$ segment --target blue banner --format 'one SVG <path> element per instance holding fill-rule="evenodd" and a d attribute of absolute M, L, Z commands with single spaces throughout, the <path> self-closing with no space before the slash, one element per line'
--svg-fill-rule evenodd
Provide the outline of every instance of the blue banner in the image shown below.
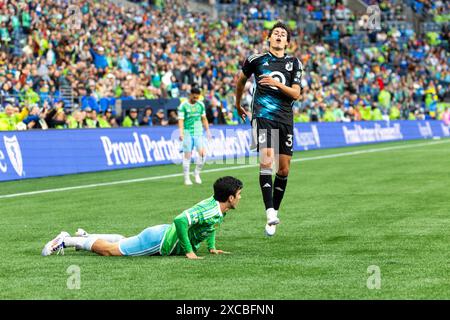
<path fill-rule="evenodd" d="M 4 181 L 70 174 L 176 163 L 180 163 L 182 158 L 181 147 L 176 126 L 162 127 L 62 130 L 0 132 L 0 181 Z M 381 121 L 377 122 L 327 123 L 300 123 L 294 125 L 294 143 L 294 151 L 338 147 L 392 141 L 449 137 L 449 128 L 439 121 L 394 121 L 388 122 Z M 227 160 L 252 155 L 252 132 L 250 126 L 211 126 L 212 140 L 205 140 L 209 160 Z"/>

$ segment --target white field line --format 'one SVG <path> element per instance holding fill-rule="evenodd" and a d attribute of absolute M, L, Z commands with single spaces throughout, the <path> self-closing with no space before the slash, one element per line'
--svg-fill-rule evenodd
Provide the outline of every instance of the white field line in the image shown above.
<path fill-rule="evenodd" d="M 74 186 L 61 188 L 49 189 L 5 195 L 0 195 L 0 199 L 11 198 L 40 194 L 59 192 L 83 189 L 117 185 L 141 182 L 156 180 L 160 180 L 183 176 L 183 173 L 173 174 L 133 179 L 93 184 Z M 290 162 L 301 162 L 350 156 L 371 153 L 395 150 L 414 148 L 445 143 L 449 143 L 450 140 L 444 140 L 442 141 L 436 141 L 409 145 L 378 148 L 332 154 L 319 156 L 296 159 L 294 159 Z M 242 169 L 259 166 L 259 164 L 248 164 L 244 165 L 229 167 L 204 170 L 201 173 L 208 173 Z"/>

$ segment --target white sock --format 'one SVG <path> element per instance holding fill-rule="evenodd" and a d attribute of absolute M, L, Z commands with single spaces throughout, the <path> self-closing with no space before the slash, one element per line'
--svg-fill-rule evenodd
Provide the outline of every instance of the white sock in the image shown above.
<path fill-rule="evenodd" d="M 91 251 L 92 247 L 92 246 L 97 239 L 98 241 L 98 238 L 90 236 L 86 237 L 66 237 L 64 240 L 64 246 L 67 247 L 75 247 L 78 249 L 82 249 L 87 251 Z"/>
<path fill-rule="evenodd" d="M 278 212 L 272 208 L 270 208 L 266 210 L 267 220 L 272 220 L 276 217 Z"/>
<path fill-rule="evenodd" d="M 190 165 L 191 159 L 185 159 L 184 157 L 183 162 L 183 170 L 185 178 L 188 178 L 189 177 Z"/>
<path fill-rule="evenodd" d="M 89 234 L 90 237 L 95 237 L 98 239 L 107 241 L 111 243 L 114 243 L 118 242 L 125 237 L 119 234 Z"/>
<path fill-rule="evenodd" d="M 198 175 L 202 169 L 206 161 L 206 156 L 204 157 L 200 157 L 200 155 L 197 159 L 196 167 L 194 173 L 196 175 Z"/>
<path fill-rule="evenodd" d="M 63 244 L 67 247 L 75 247 L 78 249 L 83 249 L 91 252 L 92 244 L 97 240 L 103 240 L 111 243 L 115 243 L 120 241 L 120 240 L 126 238 L 119 234 L 88 234 L 87 236 L 79 237 L 66 237 Z"/>

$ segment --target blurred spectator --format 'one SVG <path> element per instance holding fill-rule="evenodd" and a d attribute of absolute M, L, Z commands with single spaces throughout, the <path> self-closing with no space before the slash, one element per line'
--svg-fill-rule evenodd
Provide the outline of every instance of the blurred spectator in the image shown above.
<path fill-rule="evenodd" d="M 178 124 L 178 116 L 176 111 L 175 110 L 171 110 L 169 113 L 168 125 L 174 125 Z"/>
<path fill-rule="evenodd" d="M 122 124 L 123 127 L 138 127 L 139 125 L 138 114 L 138 110 L 135 108 L 131 108 L 129 111 L 129 115 L 126 116 L 123 121 Z"/>
<path fill-rule="evenodd" d="M 46 116 L 45 120 L 48 125 L 49 128 L 59 129 L 63 129 L 66 128 L 66 115 L 63 109 L 54 108 L 47 113 Z"/>
<path fill-rule="evenodd" d="M 165 116 L 164 109 L 159 109 L 156 114 L 154 118 L 153 116 L 153 125 L 158 126 L 164 126 L 168 125 L 168 121 L 165 118 Z"/>
<path fill-rule="evenodd" d="M 76 111 L 75 111 L 69 116 L 67 120 L 68 124 L 68 128 L 73 129 L 79 129 L 84 127 L 84 124 L 85 112 L 83 112 L 78 110 Z"/>
<path fill-rule="evenodd" d="M 99 128 L 100 126 L 100 122 L 97 116 L 97 114 L 96 110 L 94 110 L 88 107 L 88 108 L 85 109 L 86 114 L 86 118 L 84 120 L 84 127 L 87 128 Z"/>
<path fill-rule="evenodd" d="M 153 111 L 151 107 L 147 107 L 144 111 L 144 114 L 140 123 L 141 126 L 152 126 L 153 124 Z"/>
<path fill-rule="evenodd" d="M 47 123 L 45 121 L 46 114 L 46 110 L 45 109 L 42 113 L 38 106 L 33 106 L 30 111 L 28 115 L 23 121 L 24 125 L 25 124 L 27 129 L 47 129 L 48 127 Z"/>
<path fill-rule="evenodd" d="M 144 0 L 140 6 L 133 7 L 88 0 L 74 0 L 69 3 L 82 7 L 81 29 L 72 28 L 72 22 L 66 14 L 68 3 L 64 1 L 38 0 L 10 0 L 3 6 L 0 24 L 0 84 L 1 104 L 11 98 L 13 107 L 20 107 L 19 117 L 24 117 L 23 111 L 36 103 L 41 110 L 45 106 L 45 119 L 58 100 L 64 100 L 67 108 L 71 108 L 68 102 L 97 111 L 97 121 L 101 123 L 106 109 L 115 107 L 116 101 L 122 99 L 184 98 L 193 84 L 201 86 L 209 122 L 213 124 L 241 123 L 234 110 L 234 83 L 243 60 L 251 54 L 265 51 L 269 20 L 285 19 L 292 29 L 292 40 L 287 51 L 301 60 L 305 70 L 302 80 L 303 89 L 297 120 L 307 112 L 311 121 L 323 121 L 325 116 L 329 119 L 353 121 L 363 118 L 373 120 L 390 116 L 392 107 L 400 110 L 400 119 L 421 119 L 426 112 L 430 119 L 441 119 L 443 111 L 438 105 L 450 98 L 450 72 L 448 51 L 450 2 L 425 0 L 406 1 L 365 0 L 366 4 L 379 6 L 382 13 L 381 29 L 376 32 L 354 32 L 359 27 L 357 18 L 342 0 L 286 1 L 230 1 L 235 9 L 218 18 L 206 13 L 189 12 L 182 0 L 166 0 L 162 6 L 149 6 Z M 404 6 L 410 6 L 423 20 L 433 22 L 433 28 L 417 35 L 412 25 L 407 23 Z M 243 100 L 250 106 L 253 87 L 250 80 L 246 86 Z M 68 117 L 68 127 L 77 126 L 73 115 Z M 52 123 L 64 117 L 56 112 Z M 2 127 L 13 128 L 2 119 Z M 158 121 L 156 114 L 148 124 Z M 73 97 L 67 97 L 71 89 Z"/>
<path fill-rule="evenodd" d="M 19 115 L 17 113 L 14 107 L 8 104 L 5 108 L 4 113 L 0 113 L 0 131 L 2 131 L 15 130 L 17 125 L 20 121 Z"/>
<path fill-rule="evenodd" d="M 102 128 L 113 128 L 118 127 L 118 125 L 115 117 L 113 116 L 111 107 L 109 108 L 104 111 L 104 113 L 100 116 L 99 120 L 101 129 Z"/>

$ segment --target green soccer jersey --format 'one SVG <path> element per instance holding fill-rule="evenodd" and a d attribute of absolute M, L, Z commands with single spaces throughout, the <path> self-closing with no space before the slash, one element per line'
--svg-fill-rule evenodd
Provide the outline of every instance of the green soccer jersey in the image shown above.
<path fill-rule="evenodd" d="M 208 249 L 215 249 L 215 233 L 216 227 L 222 223 L 225 215 L 221 212 L 219 203 L 212 196 L 198 203 L 189 209 L 184 211 L 174 219 L 174 223 L 166 230 L 161 248 L 161 255 L 171 255 L 184 254 L 188 252 L 196 252 L 199 248 L 202 241 L 207 240 Z"/>
<path fill-rule="evenodd" d="M 178 118 L 184 120 L 184 130 L 188 132 L 191 136 L 200 136 L 203 134 L 202 119 L 201 121 L 202 116 L 206 116 L 205 107 L 202 102 L 198 101 L 193 105 L 190 104 L 188 100 L 182 103 L 178 108 Z"/>

